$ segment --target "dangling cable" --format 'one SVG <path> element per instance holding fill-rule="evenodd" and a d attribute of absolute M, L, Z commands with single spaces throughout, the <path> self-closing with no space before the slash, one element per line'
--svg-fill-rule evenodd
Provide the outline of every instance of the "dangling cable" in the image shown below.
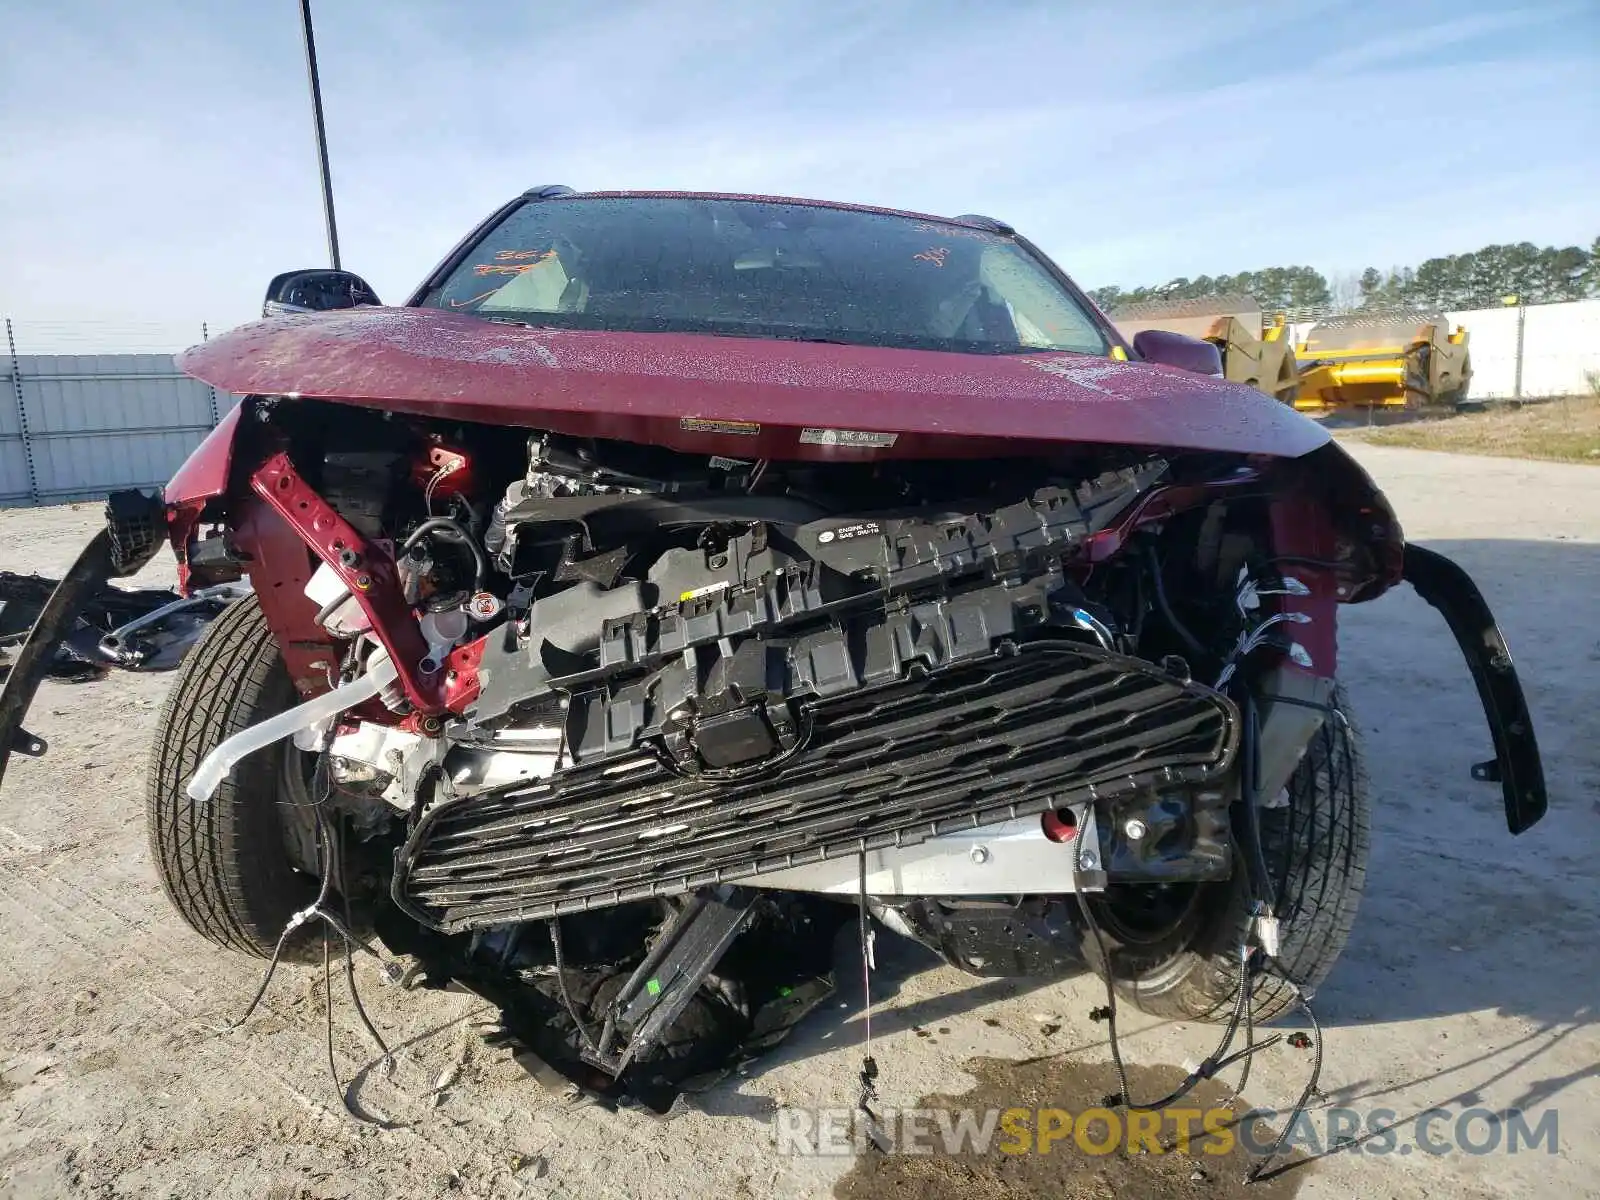
<path fill-rule="evenodd" d="M 341 842 L 329 826 L 323 806 L 331 794 L 325 754 L 319 757 L 313 777 L 314 797 L 310 806 L 316 821 L 319 880 L 318 891 L 312 903 L 291 916 L 280 935 L 259 986 L 241 1016 L 223 1028 L 227 1033 L 237 1029 L 249 1019 L 265 996 L 289 940 L 296 930 L 314 920 L 323 922 L 323 966 L 326 1015 L 326 1045 L 330 1073 L 348 1116 L 361 1123 L 387 1129 L 405 1128 L 402 1124 L 370 1117 L 356 1109 L 338 1076 L 333 1045 L 330 933 L 338 934 L 344 945 L 347 981 L 353 1003 L 365 1028 L 379 1048 L 385 1068 L 393 1069 L 393 1055 L 364 1008 L 356 985 L 352 950 L 359 948 L 377 957 L 377 953 L 353 934 Z M 339 878 L 345 919 L 341 921 L 327 906 L 336 873 Z"/>
<path fill-rule="evenodd" d="M 887 1148 L 888 1140 L 879 1127 L 878 1117 L 870 1105 L 878 1098 L 875 1083 L 880 1071 L 872 1053 L 871 1011 L 872 1007 L 870 976 L 874 965 L 873 938 L 868 911 L 867 882 L 867 856 L 864 848 L 860 853 L 858 863 L 858 932 L 862 966 L 864 1035 L 862 1067 L 858 1078 L 859 1088 L 856 1109 L 867 1118 L 867 1131 L 872 1143 L 880 1149 Z"/>
<path fill-rule="evenodd" d="M 1314 1056 L 1311 1074 L 1291 1113 L 1289 1120 L 1285 1122 L 1268 1153 L 1255 1163 L 1243 1180 L 1248 1185 L 1272 1176 L 1265 1174 L 1267 1166 L 1279 1155 L 1297 1121 L 1305 1111 L 1318 1086 L 1323 1062 L 1323 1034 L 1310 1004 L 1310 997 L 1286 974 L 1279 973 L 1294 995 L 1312 1027 Z"/>
<path fill-rule="evenodd" d="M 1107 996 L 1106 1007 L 1091 1012 L 1091 1019 L 1105 1019 L 1108 1027 L 1108 1043 L 1120 1089 L 1117 1095 L 1104 1098 L 1107 1107 L 1120 1106 L 1130 1110 L 1151 1111 L 1167 1107 L 1186 1095 L 1203 1080 L 1208 1079 L 1235 1062 L 1243 1060 L 1247 1063 L 1252 1055 L 1276 1043 L 1280 1038 L 1276 1035 L 1258 1044 L 1248 1041 L 1244 1049 L 1228 1055 L 1240 1024 L 1250 1009 L 1250 987 L 1252 956 L 1247 943 L 1240 946 L 1238 980 L 1232 1012 L 1216 1049 L 1193 1070 L 1170 1095 L 1150 1103 L 1138 1103 L 1131 1097 L 1116 1024 L 1117 1006 L 1109 956 L 1104 939 L 1085 894 L 1075 878 L 1075 894 L 1082 917 L 1097 946 L 1100 972 Z M 1074 876 L 1081 876 L 1084 829 L 1093 828 L 1091 823 L 1085 822 L 1074 845 Z"/>
<path fill-rule="evenodd" d="M 559 995 L 568 1015 L 587 1050 L 599 1059 L 602 1055 L 580 1015 L 567 987 L 563 944 L 558 917 L 552 917 L 547 921 L 554 955 Z"/>
<path fill-rule="evenodd" d="M 345 970 L 347 986 L 354 1007 L 365 1029 L 382 1054 L 382 1061 L 386 1072 L 392 1072 L 394 1067 L 393 1053 L 369 1016 L 359 993 L 354 968 L 353 937 L 344 937 L 343 942 Z M 340 886 L 340 895 L 346 929 L 353 932 L 354 924 L 345 869 L 344 842 L 342 836 L 335 834 L 334 841 L 337 857 Z"/>

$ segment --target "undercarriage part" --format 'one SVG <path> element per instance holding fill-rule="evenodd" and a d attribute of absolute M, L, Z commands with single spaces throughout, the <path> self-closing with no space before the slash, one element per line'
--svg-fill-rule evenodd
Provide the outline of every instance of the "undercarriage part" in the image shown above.
<path fill-rule="evenodd" d="M 1071 901 L 1055 896 L 1028 896 L 1021 899 L 920 897 L 891 907 L 899 921 L 894 924 L 941 955 L 949 964 L 974 975 L 993 977 L 1054 977 L 1084 969 L 1078 930 L 1071 913 Z M 1064 849 L 1063 854 L 1070 859 L 1071 849 Z"/>
<path fill-rule="evenodd" d="M 556 969 L 550 921 L 492 927 L 469 935 L 445 936 L 419 928 L 389 907 L 379 913 L 378 932 L 390 950 L 416 959 L 421 986 L 467 990 L 494 1004 L 517 1063 L 556 1097 L 574 1089 L 608 1107 L 626 1102 L 657 1114 L 670 1112 L 679 1094 L 705 1091 L 740 1063 L 775 1048 L 804 1017 L 834 993 L 832 966 L 835 937 L 851 913 L 842 904 L 780 892 L 728 889 L 725 896 L 702 895 L 686 906 L 654 902 L 559 918 L 564 967 Z M 617 997 L 631 994 L 637 1018 L 655 1025 L 627 1064 L 612 1054 L 602 1066 L 585 1042 L 585 1034 L 596 1047 L 609 1015 L 620 1034 Z M 679 1010 L 671 1020 L 662 1020 L 669 995 Z M 708 968 L 698 963 L 717 955 Z"/>
<path fill-rule="evenodd" d="M 1047 836 L 1040 817 L 1030 816 L 943 834 L 912 845 L 891 845 L 866 852 L 864 889 L 874 897 L 991 895 L 997 893 L 1064 893 L 1074 889 L 1070 848 Z M 854 898 L 863 887 L 863 872 L 858 857 L 840 857 L 765 873 L 749 880 L 757 886 Z M 1073 829 L 1082 830 L 1081 818 L 1074 818 Z"/>
<path fill-rule="evenodd" d="M 1149 664 L 1073 643 L 1002 643 L 983 656 L 936 669 L 905 662 L 901 677 L 803 708 L 803 751 L 768 770 L 729 778 L 685 776 L 665 751 L 644 749 L 577 765 L 539 783 L 455 798 L 444 796 L 424 810 L 397 858 L 392 894 L 400 907 L 426 926 L 447 930 L 598 908 L 884 847 L 915 844 L 929 837 L 1159 785 L 1218 784 L 1231 766 L 1238 738 L 1237 715 L 1229 700 L 1205 688 L 1179 683 Z M 839 637 L 837 662 L 849 663 L 851 646 Z"/>
<path fill-rule="evenodd" d="M 250 592 L 249 584 L 223 583 L 193 590 L 187 597 L 177 597 L 117 627 L 99 639 L 99 649 L 109 659 L 124 667 L 146 666 L 156 669 L 175 666 L 197 636 L 205 621 L 211 619 L 226 605 Z"/>
<path fill-rule="evenodd" d="M 697 894 L 660 934 L 646 956 L 611 1001 L 596 1053 L 599 1065 L 609 1066 L 618 1035 L 626 1040 L 613 1072 L 619 1075 L 632 1061 L 648 1061 L 665 1029 L 677 1019 L 732 942 L 749 922 L 758 894 L 747 888 L 724 886 Z"/>
<path fill-rule="evenodd" d="M 1487 718 L 1496 757 L 1472 767 L 1474 780 L 1501 783 L 1508 829 L 1513 834 L 1523 833 L 1546 813 L 1548 802 L 1540 755 L 1527 704 L 1505 640 L 1481 593 L 1466 572 L 1448 558 L 1414 544 L 1405 545 L 1404 576 L 1422 599 L 1441 613 L 1465 656 Z"/>

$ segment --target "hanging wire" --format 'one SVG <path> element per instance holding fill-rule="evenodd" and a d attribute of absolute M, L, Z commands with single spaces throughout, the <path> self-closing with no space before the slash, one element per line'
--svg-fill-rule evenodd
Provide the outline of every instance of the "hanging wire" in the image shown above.
<path fill-rule="evenodd" d="M 291 937 L 301 927 L 317 920 L 323 924 L 323 968 L 326 1017 L 326 1049 L 330 1075 L 347 1114 L 360 1123 L 386 1129 L 399 1129 L 407 1126 L 361 1113 L 339 1079 L 333 1045 L 331 947 L 331 935 L 337 934 L 343 945 L 346 980 L 351 999 L 365 1030 L 379 1049 L 385 1072 L 392 1071 L 394 1063 L 393 1053 L 370 1018 L 359 995 L 353 963 L 353 950 L 360 949 L 377 957 L 377 953 L 354 935 L 341 840 L 328 822 L 324 806 L 332 791 L 327 772 L 327 755 L 319 755 L 312 782 L 313 798 L 310 806 L 315 818 L 320 879 L 314 902 L 293 914 L 280 934 L 258 988 L 242 1014 L 224 1027 L 224 1032 L 236 1031 L 252 1016 L 264 998 Z M 328 903 L 336 876 L 339 880 L 343 921 L 329 909 Z"/>

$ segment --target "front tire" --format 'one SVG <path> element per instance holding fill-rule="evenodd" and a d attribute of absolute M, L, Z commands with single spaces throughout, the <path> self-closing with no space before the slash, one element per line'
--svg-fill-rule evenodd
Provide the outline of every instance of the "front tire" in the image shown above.
<path fill-rule="evenodd" d="M 183 789 L 204 756 L 228 737 L 299 702 L 257 598 L 250 596 L 235 602 L 213 622 L 189 654 L 161 712 L 147 778 L 146 809 L 149 843 L 159 878 L 171 903 L 195 932 L 222 947 L 257 957 L 270 957 L 289 918 L 315 898 L 316 881 L 290 853 L 296 804 L 304 808 L 304 756 L 285 740 L 249 756 L 227 776 L 207 803 L 193 803 Z"/>
<path fill-rule="evenodd" d="M 1288 786 L 1288 806 L 1260 809 L 1262 848 L 1276 897 L 1282 941 L 1275 973 L 1256 973 L 1251 1005 L 1255 1019 L 1269 1022 L 1295 1004 L 1294 992 L 1278 971 L 1309 992 L 1326 978 L 1349 938 L 1364 887 L 1370 839 L 1368 779 L 1359 733 L 1350 722 L 1341 692 L 1334 693 L 1335 715 L 1314 735 Z M 1109 971 L 1117 993 L 1144 1012 L 1167 1019 L 1218 1022 L 1230 1018 L 1238 992 L 1239 947 L 1251 930 L 1253 902 L 1248 871 L 1241 854 L 1232 879 L 1225 883 L 1157 888 L 1124 886 L 1088 901 L 1105 943 L 1104 956 L 1091 930 L 1084 931 L 1083 948 L 1093 967 Z"/>

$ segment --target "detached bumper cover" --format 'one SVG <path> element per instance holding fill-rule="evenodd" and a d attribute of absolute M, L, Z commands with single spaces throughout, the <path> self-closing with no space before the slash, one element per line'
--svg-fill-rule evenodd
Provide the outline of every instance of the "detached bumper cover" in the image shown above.
<path fill-rule="evenodd" d="M 0 781 L 14 751 L 36 757 L 47 750 L 44 740 L 27 732 L 22 725 L 37 689 L 49 670 L 55 646 L 71 630 L 78 615 L 90 599 L 114 573 L 113 537 L 108 528 L 97 534 L 78 556 L 41 610 L 0 691 Z"/>
<path fill-rule="evenodd" d="M 1483 706 L 1494 745 L 1495 758 L 1473 765 L 1473 779 L 1501 783 L 1508 828 L 1513 835 L 1526 831 L 1546 813 L 1548 805 L 1542 762 L 1526 700 L 1505 639 L 1480 591 L 1462 567 L 1435 552 L 1409 543 L 1405 549 L 1404 577 L 1422 598 L 1441 613 L 1463 652 Z"/>
<path fill-rule="evenodd" d="M 39 756 L 48 748 L 43 739 L 26 731 L 22 725 L 37 690 L 49 669 L 56 644 L 71 631 L 78 616 L 110 578 L 135 574 L 147 564 L 160 546 L 165 525 L 161 496 L 132 491 L 113 492 L 106 503 L 106 526 L 85 547 L 43 606 L 16 658 L 0 692 L 0 782 L 13 752 Z"/>

